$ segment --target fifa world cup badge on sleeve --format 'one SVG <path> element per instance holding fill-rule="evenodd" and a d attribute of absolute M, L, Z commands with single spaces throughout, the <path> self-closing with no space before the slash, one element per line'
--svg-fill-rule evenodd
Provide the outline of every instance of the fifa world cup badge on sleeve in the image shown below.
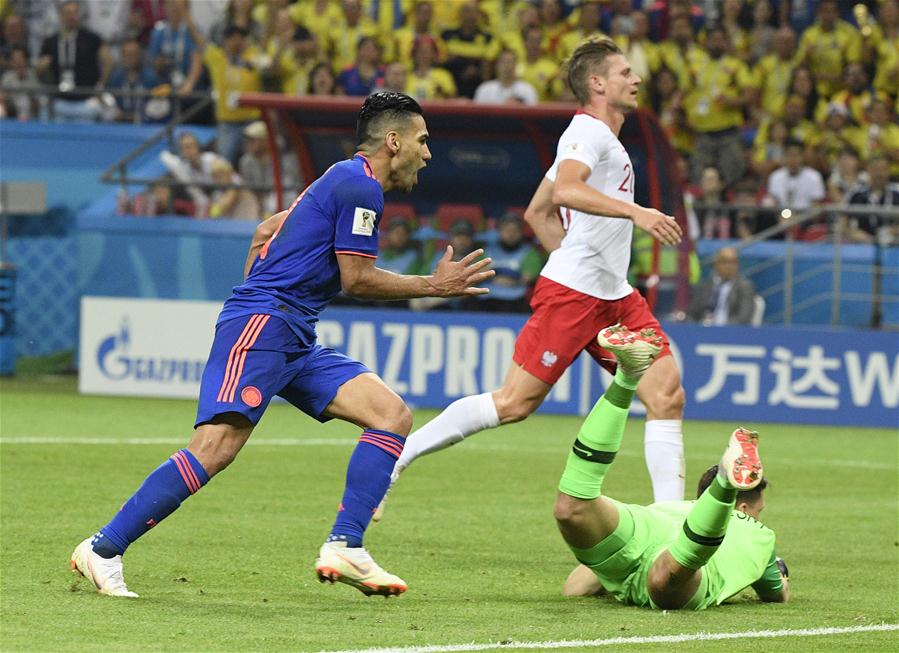
<path fill-rule="evenodd" d="M 372 236 L 373 234 L 375 219 L 376 215 L 374 211 L 361 207 L 356 207 L 355 210 L 352 230 L 352 234 L 357 235 Z"/>

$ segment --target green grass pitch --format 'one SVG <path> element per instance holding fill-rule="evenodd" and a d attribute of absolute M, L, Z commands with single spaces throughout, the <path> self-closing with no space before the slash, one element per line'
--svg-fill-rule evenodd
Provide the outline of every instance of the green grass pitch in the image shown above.
<path fill-rule="evenodd" d="M 541 416 L 478 436 L 450 450 L 421 460 L 406 473 L 391 496 L 385 520 L 370 530 L 366 542 L 378 561 L 410 582 L 410 592 L 396 599 L 367 598 L 348 587 L 319 585 L 311 562 L 333 519 L 342 488 L 345 466 L 358 430 L 340 422 L 321 426 L 286 405 L 273 405 L 238 461 L 132 548 L 126 556 L 126 579 L 141 599 L 119 600 L 99 596 L 69 574 L 67 558 L 75 545 L 105 522 L 150 471 L 188 439 L 195 409 L 193 402 L 79 397 L 71 380 L 19 380 L 0 384 L 1 488 L 0 536 L 2 540 L 0 650 L 11 651 L 306 651 L 502 642 L 548 642 L 662 635 L 899 624 L 899 543 L 897 539 L 897 431 L 888 430 L 758 425 L 770 488 L 763 520 L 778 532 L 778 551 L 790 565 L 794 600 L 787 605 L 766 605 L 747 599 L 702 613 L 664 613 L 621 606 L 609 599 L 564 599 L 560 586 L 574 562 L 555 529 L 551 509 L 566 453 L 581 421 L 575 417 Z M 895 631 L 748 640 L 627 645 L 602 650 L 669 651 L 897 651 L 899 634 Z M 604 492 L 623 501 L 648 502 L 650 489 L 642 454 L 642 419 L 632 419 Z M 717 460 L 733 424 L 693 422 L 686 425 L 689 488 L 704 468 Z M 70 438 L 99 440 L 99 444 L 67 444 Z M 435 413 L 421 410 L 415 418 L 419 425 Z M 144 444 L 102 444 L 140 438 Z"/>

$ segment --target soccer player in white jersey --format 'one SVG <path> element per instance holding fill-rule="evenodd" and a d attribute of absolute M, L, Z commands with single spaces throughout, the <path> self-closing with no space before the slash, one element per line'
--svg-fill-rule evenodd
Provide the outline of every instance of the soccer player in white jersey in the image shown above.
<path fill-rule="evenodd" d="M 607 370 L 614 372 L 614 357 L 598 345 L 596 334 L 612 324 L 625 324 L 634 331 L 652 329 L 662 337 L 662 350 L 637 387 L 637 395 L 646 407 L 645 454 L 656 501 L 684 499 L 684 465 L 682 427 L 684 392 L 666 337 L 642 296 L 627 281 L 633 225 L 642 228 L 666 246 L 679 243 L 682 231 L 672 217 L 634 203 L 634 169 L 627 152 L 617 137 L 627 114 L 636 108 L 640 80 L 617 45 L 608 39 L 585 41 L 572 55 L 568 67 L 569 82 L 581 106 L 559 141 L 556 159 L 533 196 L 525 216 L 550 256 L 536 285 L 531 305 L 534 312 L 518 336 L 512 363 L 502 386 L 494 392 L 465 397 L 450 404 L 442 413 L 411 435 L 394 471 L 393 480 L 418 457 L 448 447 L 481 430 L 525 419 L 539 407 L 557 380 L 584 349 Z M 374 517 L 380 519 L 384 503 Z"/>

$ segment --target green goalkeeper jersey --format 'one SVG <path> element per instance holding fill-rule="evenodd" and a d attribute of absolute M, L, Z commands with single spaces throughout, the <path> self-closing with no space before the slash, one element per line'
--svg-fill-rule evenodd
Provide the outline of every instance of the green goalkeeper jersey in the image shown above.
<path fill-rule="evenodd" d="M 619 600 L 632 605 L 651 606 L 646 580 L 652 564 L 660 552 L 672 545 L 695 501 L 676 501 L 656 503 L 649 506 L 622 503 L 612 500 L 619 508 L 622 521 L 633 521 L 632 534 L 617 553 L 601 563 L 591 566 L 605 588 Z M 773 531 L 760 522 L 739 511 L 734 510 L 723 542 L 703 570 L 705 592 L 689 608 L 700 609 L 719 604 L 751 585 L 760 592 L 770 594 L 780 589 L 781 581 L 774 554 L 775 536 Z"/>
<path fill-rule="evenodd" d="M 739 511 L 733 510 L 723 542 L 705 567 L 709 574 L 710 592 L 719 604 L 749 586 L 761 582 L 766 586 L 760 587 L 762 591 L 780 589 L 779 571 L 773 579 L 768 571 L 772 566 L 775 570 L 775 532 L 759 521 Z M 669 542 L 663 548 L 667 548 L 675 539 L 693 505 L 694 501 L 673 501 L 652 504 L 646 509 L 660 512 L 671 518 L 672 529 Z"/>

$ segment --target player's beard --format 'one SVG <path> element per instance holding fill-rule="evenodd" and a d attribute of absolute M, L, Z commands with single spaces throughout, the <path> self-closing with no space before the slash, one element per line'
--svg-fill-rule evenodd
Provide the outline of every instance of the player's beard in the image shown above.
<path fill-rule="evenodd" d="M 411 192 L 414 187 L 417 183 L 418 179 L 417 180 L 419 169 L 416 164 L 416 168 L 411 168 L 409 172 L 407 177 L 408 181 L 403 190 L 407 193 Z"/>

